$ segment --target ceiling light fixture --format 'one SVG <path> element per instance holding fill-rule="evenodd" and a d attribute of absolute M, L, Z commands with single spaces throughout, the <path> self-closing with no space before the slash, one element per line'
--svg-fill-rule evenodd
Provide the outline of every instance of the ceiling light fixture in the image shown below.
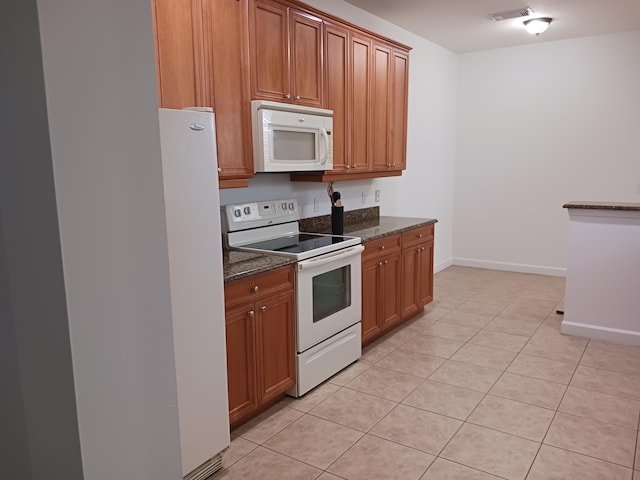
<path fill-rule="evenodd" d="M 553 19 L 549 17 L 542 17 L 540 18 L 536 18 L 524 21 L 525 27 L 529 33 L 537 35 L 546 31 Z"/>

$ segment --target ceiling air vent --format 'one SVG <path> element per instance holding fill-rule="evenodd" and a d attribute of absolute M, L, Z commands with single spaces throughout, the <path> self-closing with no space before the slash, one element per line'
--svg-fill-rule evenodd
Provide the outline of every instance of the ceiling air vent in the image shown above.
<path fill-rule="evenodd" d="M 497 21 L 501 21 L 515 18 L 526 17 L 532 14 L 533 10 L 529 7 L 524 7 L 519 9 L 511 10 L 490 14 L 490 17 Z"/>

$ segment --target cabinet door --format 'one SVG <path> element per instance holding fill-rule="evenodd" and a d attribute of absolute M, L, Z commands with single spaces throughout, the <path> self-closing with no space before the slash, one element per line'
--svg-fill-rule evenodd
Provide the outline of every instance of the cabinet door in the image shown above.
<path fill-rule="evenodd" d="M 251 117 L 248 75 L 248 0 L 211 0 L 211 37 L 213 72 L 213 86 L 215 102 L 217 149 L 220 180 L 253 177 L 253 163 L 251 129 Z"/>
<path fill-rule="evenodd" d="M 432 239 L 431 241 L 422 244 L 419 259 L 419 274 L 420 278 L 418 296 L 419 307 L 422 307 L 433 300 L 433 265 L 434 243 Z"/>
<path fill-rule="evenodd" d="M 347 128 L 348 69 L 348 32 L 345 28 L 325 23 L 325 94 L 326 108 L 333 110 L 333 170 L 326 173 L 346 173 L 348 162 L 348 140 L 349 136 Z"/>
<path fill-rule="evenodd" d="M 363 262 L 362 268 L 362 340 L 364 344 L 370 339 L 378 335 L 381 330 L 379 319 L 379 313 L 382 307 L 381 288 L 381 281 L 380 277 L 381 269 L 381 264 L 378 258 L 374 258 Z"/>
<path fill-rule="evenodd" d="M 419 309 L 418 303 L 420 303 L 419 296 L 421 295 L 419 285 L 421 278 L 420 272 L 421 266 L 421 245 L 413 245 L 403 249 L 402 254 L 402 282 L 403 286 L 402 293 L 402 318 L 407 318 L 415 314 Z"/>
<path fill-rule="evenodd" d="M 290 14 L 290 45 L 291 93 L 293 103 L 302 104 L 314 107 L 322 107 L 323 93 L 323 58 L 322 51 L 323 45 L 322 20 L 298 11 L 292 10 Z"/>
<path fill-rule="evenodd" d="M 255 302 L 256 312 L 258 370 L 258 385 L 260 402 L 264 402 L 284 392 L 296 384 L 295 356 L 294 297 L 292 291 L 274 296 L 265 297 Z"/>
<path fill-rule="evenodd" d="M 371 135 L 371 73 L 372 41 L 366 37 L 352 34 L 350 44 L 350 73 L 351 83 L 349 91 L 351 97 L 350 105 L 348 130 L 351 138 L 350 146 L 350 157 L 351 167 L 357 170 L 350 173 L 357 173 L 369 170 L 369 162 L 371 147 L 370 143 Z"/>
<path fill-rule="evenodd" d="M 152 4 L 153 9 L 159 103 L 160 107 L 177 109 L 196 106 L 213 106 L 210 82 L 211 74 L 208 59 L 210 54 L 205 37 L 206 33 L 204 23 L 210 5 L 208 0 L 154 0 Z"/>
<path fill-rule="evenodd" d="M 252 98 L 279 101 L 286 101 L 290 93 L 288 34 L 289 30 L 288 15 L 288 8 L 284 5 L 266 0 L 252 0 L 250 27 L 251 82 Z"/>
<path fill-rule="evenodd" d="M 390 138 L 390 112 L 390 108 L 392 53 L 389 47 L 376 44 L 374 47 L 373 68 L 373 93 L 372 114 L 373 118 L 372 123 L 372 144 L 373 170 L 389 170 L 392 166 L 389 156 Z"/>
<path fill-rule="evenodd" d="M 255 329 L 255 315 L 252 302 L 246 302 L 226 311 L 226 340 L 227 362 L 227 373 L 230 423 L 232 424 L 256 409 L 258 405 L 256 378 Z"/>
<path fill-rule="evenodd" d="M 384 331 L 400 321 L 401 317 L 401 255 L 398 253 L 393 255 L 387 256 L 382 260 L 382 295 L 383 301 L 381 322 L 381 326 Z"/>
<path fill-rule="evenodd" d="M 394 49 L 393 54 L 392 74 L 393 76 L 392 83 L 391 106 L 391 135 L 390 160 L 392 168 L 402 170 L 406 168 L 406 146 L 407 124 L 408 94 L 408 54 Z"/>

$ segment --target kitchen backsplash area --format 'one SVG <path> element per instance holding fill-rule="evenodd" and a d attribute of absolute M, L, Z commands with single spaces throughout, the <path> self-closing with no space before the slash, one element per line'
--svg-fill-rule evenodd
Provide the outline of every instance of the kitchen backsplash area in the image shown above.
<path fill-rule="evenodd" d="M 220 190 L 220 204 L 223 205 L 273 199 L 296 198 L 299 205 L 301 218 L 306 218 L 330 214 L 331 204 L 327 191 L 327 183 L 311 182 L 291 182 L 288 174 L 257 174 L 254 178 L 250 179 L 248 188 L 230 189 Z M 340 192 L 345 211 L 361 209 L 369 207 L 380 206 L 383 196 L 382 181 L 378 179 L 339 182 L 334 183 L 334 190 Z"/>

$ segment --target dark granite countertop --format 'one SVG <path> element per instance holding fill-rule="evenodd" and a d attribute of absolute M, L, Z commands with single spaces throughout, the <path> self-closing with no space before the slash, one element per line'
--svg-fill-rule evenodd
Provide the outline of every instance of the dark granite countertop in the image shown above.
<path fill-rule="evenodd" d="M 359 237 L 365 242 L 400 233 L 411 229 L 436 223 L 436 219 L 387 216 L 379 216 L 379 207 L 373 207 L 365 209 L 345 212 L 344 234 Z M 224 276 L 224 282 L 226 283 L 296 262 L 293 258 L 281 255 L 253 253 L 225 249 L 223 254 Z M 331 233 L 331 219 L 329 215 L 300 220 L 300 231 L 323 233 Z"/>
<path fill-rule="evenodd" d="M 344 225 L 344 234 L 347 235 L 360 237 L 363 243 L 403 232 L 411 229 L 436 223 L 436 219 L 402 217 L 388 216 L 382 216 L 375 219 L 365 220 L 349 225 Z M 329 228 L 317 233 L 331 233 L 331 229 Z"/>
<path fill-rule="evenodd" d="M 244 252 L 224 249 L 223 254 L 223 262 L 224 282 L 226 283 L 246 277 L 267 271 L 289 264 L 294 263 L 295 259 L 284 255 L 264 254 L 249 252 Z"/>
<path fill-rule="evenodd" d="M 582 209 L 605 210 L 613 210 L 636 211 L 640 211 L 640 203 L 609 202 L 594 202 L 572 201 L 563 205 L 563 208 L 572 209 Z"/>

